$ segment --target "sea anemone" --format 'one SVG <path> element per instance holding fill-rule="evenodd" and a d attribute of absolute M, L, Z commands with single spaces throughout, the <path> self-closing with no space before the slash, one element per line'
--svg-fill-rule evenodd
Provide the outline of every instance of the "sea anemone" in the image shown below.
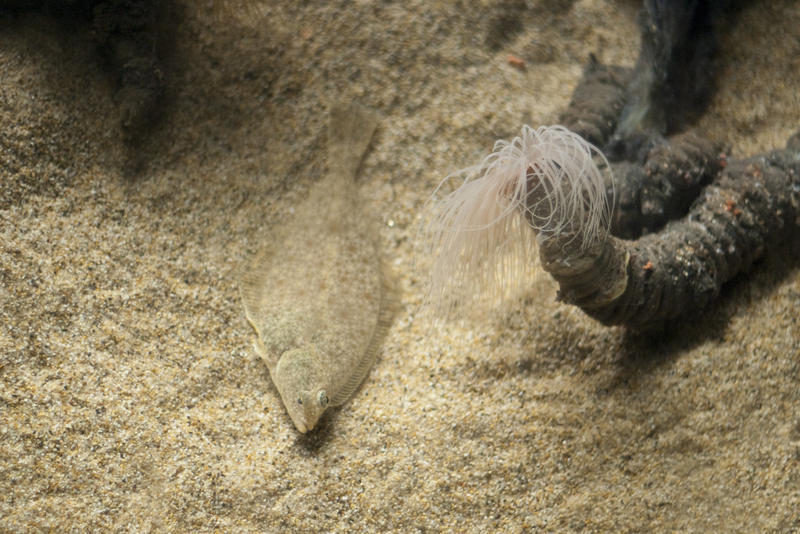
<path fill-rule="evenodd" d="M 604 239 L 608 234 L 611 205 L 607 193 L 607 185 L 602 168 L 609 169 L 608 163 L 600 151 L 578 135 L 561 126 L 533 128 L 524 126 L 520 135 L 510 142 L 502 140 L 496 142 L 492 153 L 478 165 L 464 169 L 445 178 L 434 192 L 431 217 L 426 229 L 429 251 L 434 256 L 428 299 L 438 311 L 447 314 L 481 296 L 492 299 L 509 295 L 527 280 L 535 265 L 537 244 L 557 237 L 562 244 L 585 249 Z M 458 177 L 463 180 L 459 188 L 447 194 L 441 193 L 445 187 Z"/>

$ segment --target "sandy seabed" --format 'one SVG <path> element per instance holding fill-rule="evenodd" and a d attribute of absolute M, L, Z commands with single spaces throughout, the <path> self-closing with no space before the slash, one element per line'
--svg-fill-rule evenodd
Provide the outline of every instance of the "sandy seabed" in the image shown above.
<path fill-rule="evenodd" d="M 799 532 L 800 513 L 800 252 L 779 249 L 728 286 L 716 305 L 662 336 L 650 337 L 605 327 L 555 300 L 555 287 L 543 276 L 527 293 L 464 324 L 433 325 L 421 310 L 425 274 L 415 267 L 420 214 L 434 186 L 451 171 L 479 161 L 497 138 L 513 138 L 523 124 L 551 124 L 565 106 L 590 52 L 606 63 L 632 65 L 637 55 L 636 2 L 599 0 L 279 2 L 177 3 L 164 46 L 168 93 L 162 122 L 139 147 L 124 143 L 111 82 L 102 70 L 86 28 L 67 28 L 41 14 L 0 18 L 0 174 L 0 532 L 118 532 Z M 361 192 L 381 220 L 381 247 L 402 292 L 400 307 L 376 364 L 360 391 L 342 408 L 327 414 L 316 431 L 302 436 L 293 428 L 263 363 L 255 357 L 237 291 L 235 269 L 304 197 L 326 168 L 326 118 L 331 104 L 351 97 L 380 111 L 383 118 L 362 171 Z M 797 1 L 753 1 L 726 30 L 717 93 L 699 127 L 728 143 L 734 158 L 781 147 L 800 124 L 800 7 Z M 524 70 L 507 62 L 509 53 L 525 60 Z"/>

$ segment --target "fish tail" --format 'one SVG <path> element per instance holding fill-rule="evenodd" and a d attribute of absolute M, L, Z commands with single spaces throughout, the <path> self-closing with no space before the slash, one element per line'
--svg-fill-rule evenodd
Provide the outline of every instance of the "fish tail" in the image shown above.
<path fill-rule="evenodd" d="M 328 149 L 329 165 L 332 173 L 348 180 L 353 180 L 371 140 L 378 123 L 378 114 L 374 111 L 355 103 L 340 103 L 331 108 L 328 135 Z"/>

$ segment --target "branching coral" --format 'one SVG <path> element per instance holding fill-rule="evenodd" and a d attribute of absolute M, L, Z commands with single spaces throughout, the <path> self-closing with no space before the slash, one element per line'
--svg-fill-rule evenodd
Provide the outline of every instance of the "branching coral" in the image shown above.
<path fill-rule="evenodd" d="M 736 6 L 737 2 L 722 2 L 710 8 L 688 0 L 675 3 L 646 0 L 641 19 L 643 49 L 635 69 L 604 66 L 592 57 L 561 121 L 576 134 L 563 127 L 523 129 L 523 135 L 510 143 L 499 142 L 484 163 L 468 170 L 463 186 L 442 200 L 433 227 L 435 259 L 432 297 L 450 305 L 470 296 L 465 290 L 446 300 L 450 286 L 489 291 L 515 284 L 520 271 L 534 260 L 530 243 L 537 242 L 543 268 L 560 284 L 560 299 L 578 306 L 603 323 L 645 328 L 671 320 L 708 304 L 720 292 L 722 285 L 746 269 L 772 245 L 786 237 L 797 234 L 800 219 L 800 134 L 795 135 L 785 149 L 740 160 L 727 160 L 721 145 L 683 127 L 704 108 L 714 84 L 707 72 L 713 61 L 715 31 L 725 10 Z M 604 156 L 581 135 L 608 153 L 616 185 L 604 179 L 600 167 L 610 166 Z M 675 106 L 687 113 L 669 114 Z M 686 75 L 693 80 L 687 88 Z"/>
<path fill-rule="evenodd" d="M 661 231 L 630 241 L 608 234 L 609 210 L 602 174 L 592 158 L 593 146 L 559 126 L 535 130 L 525 127 L 522 136 L 509 143 L 501 142 L 481 166 L 471 170 L 463 186 L 443 199 L 433 233 L 438 253 L 433 273 L 433 296 L 449 303 L 446 291 L 455 284 L 478 280 L 477 288 L 490 291 L 513 282 L 528 261 L 533 261 L 531 234 L 536 234 L 542 266 L 559 283 L 561 300 L 579 306 L 603 323 L 645 328 L 705 306 L 718 294 L 723 284 L 749 267 L 771 245 L 800 226 L 800 149 L 793 140 L 786 149 L 745 159 L 727 161 L 723 172 L 703 191 L 683 219 L 667 223 Z M 492 261 L 501 261 L 501 269 L 494 269 Z"/>
<path fill-rule="evenodd" d="M 158 121 L 166 90 L 164 70 L 160 56 L 164 43 L 168 36 L 163 27 L 166 23 L 159 24 L 159 18 L 168 18 L 164 15 L 170 11 L 169 2 L 156 2 L 152 0 L 34 0 L 7 2 L 0 6 L 0 15 L 5 13 L 16 14 L 34 10 L 43 11 L 63 21 L 68 31 L 75 31 L 73 26 L 77 23 L 89 22 L 91 26 L 91 35 L 106 69 L 112 77 L 117 93 L 115 98 L 120 110 L 120 124 L 128 142 L 135 143 L 141 140 L 146 132 Z"/>

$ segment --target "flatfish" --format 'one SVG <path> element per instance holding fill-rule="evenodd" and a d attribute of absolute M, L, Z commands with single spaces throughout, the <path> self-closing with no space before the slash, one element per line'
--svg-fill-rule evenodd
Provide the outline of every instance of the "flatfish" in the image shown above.
<path fill-rule="evenodd" d="M 311 430 L 327 407 L 341 405 L 353 394 L 373 364 L 391 317 L 383 266 L 378 249 L 378 220 L 366 210 L 358 194 L 355 178 L 378 122 L 376 113 L 355 104 L 336 106 L 331 110 L 328 133 L 328 174 L 314 185 L 307 199 L 298 206 L 290 220 L 264 237 L 262 247 L 243 268 L 240 287 L 245 313 L 255 332 L 254 349 L 264 361 L 294 424 L 301 434 Z"/>

